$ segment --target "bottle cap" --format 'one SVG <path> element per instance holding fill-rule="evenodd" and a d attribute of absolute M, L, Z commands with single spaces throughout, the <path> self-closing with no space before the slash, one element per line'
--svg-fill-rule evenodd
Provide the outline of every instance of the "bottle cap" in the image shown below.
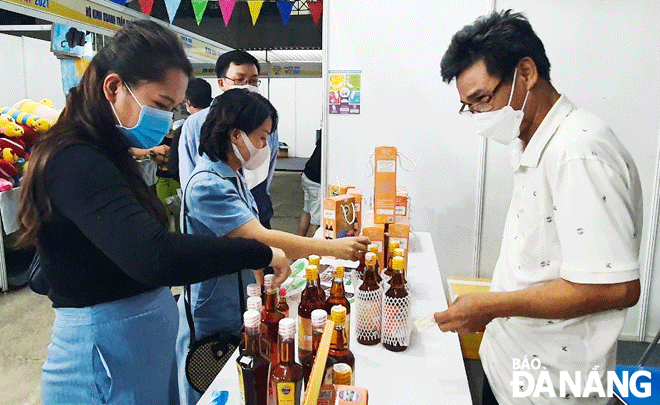
<path fill-rule="evenodd" d="M 324 327 L 327 320 L 327 312 L 323 309 L 316 309 L 311 312 L 311 322 L 313 327 L 320 328 Z"/>
<path fill-rule="evenodd" d="M 401 248 L 396 248 L 395 250 L 394 248 L 393 255 L 395 257 L 404 257 L 405 253 L 405 250 Z"/>
<path fill-rule="evenodd" d="M 398 240 L 390 240 L 388 246 L 389 251 L 395 251 L 393 250 L 399 248 L 400 244 Z"/>
<path fill-rule="evenodd" d="M 345 270 L 344 266 L 339 265 L 335 267 L 334 276 L 336 278 L 342 278 L 343 280 Z"/>
<path fill-rule="evenodd" d="M 315 265 L 310 265 L 306 266 L 306 279 L 309 280 L 315 280 L 318 276 L 318 267 Z"/>
<path fill-rule="evenodd" d="M 374 266 L 376 263 L 376 254 L 371 252 L 369 252 L 365 254 L 365 264 L 369 266 Z"/>
<path fill-rule="evenodd" d="M 261 290 L 259 285 L 255 283 L 252 283 L 247 285 L 247 295 L 250 296 L 261 296 Z"/>
<path fill-rule="evenodd" d="M 244 313 L 243 317 L 244 321 L 244 326 L 247 328 L 257 328 L 260 326 L 261 320 L 261 315 L 259 311 L 253 309 L 249 309 Z"/>
<path fill-rule="evenodd" d="M 296 327 L 295 321 L 290 318 L 284 318 L 279 321 L 279 335 L 283 338 L 291 338 L 295 337 Z"/>
<path fill-rule="evenodd" d="M 284 297 L 286 297 L 287 293 L 287 292 L 286 288 L 283 287 L 279 289 L 279 296 Z"/>
<path fill-rule="evenodd" d="M 261 297 L 257 296 L 252 296 L 247 298 L 247 309 L 250 310 L 250 309 L 260 311 L 262 307 L 262 302 Z"/>
<path fill-rule="evenodd" d="M 344 363 L 335 363 L 332 368 L 332 380 L 333 384 L 338 385 L 351 385 L 351 380 L 352 370 L 348 364 Z"/>
<path fill-rule="evenodd" d="M 264 286 L 266 290 L 271 289 L 272 289 L 273 283 L 275 276 L 274 274 L 268 274 L 264 276 Z"/>
<path fill-rule="evenodd" d="M 397 256 L 392 258 L 392 268 L 395 270 L 402 271 L 404 266 L 404 259 L 401 257 Z"/>
<path fill-rule="evenodd" d="M 308 255 L 308 259 L 309 265 L 314 265 L 319 266 L 320 264 L 320 256 L 313 254 L 309 256 Z"/>
<path fill-rule="evenodd" d="M 335 323 L 335 325 L 339 325 L 339 324 L 343 325 L 345 323 L 346 313 L 346 308 L 340 305 L 336 305 L 331 308 L 332 315 L 331 313 L 332 319 Z"/>
<path fill-rule="evenodd" d="M 377 253 L 375 254 L 379 253 L 379 248 L 377 244 L 373 243 L 368 245 L 368 251 L 370 252 Z"/>

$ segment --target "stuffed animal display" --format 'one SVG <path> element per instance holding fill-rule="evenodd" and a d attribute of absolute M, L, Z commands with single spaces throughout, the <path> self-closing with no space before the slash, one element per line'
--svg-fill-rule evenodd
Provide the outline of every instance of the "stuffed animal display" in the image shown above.
<path fill-rule="evenodd" d="M 21 177 L 28 168 L 29 152 L 41 133 L 47 131 L 57 120 L 61 112 L 53 104 L 49 99 L 44 99 L 37 102 L 26 98 L 16 103 L 11 107 L 0 108 L 0 192 L 7 191 L 19 185 Z"/>

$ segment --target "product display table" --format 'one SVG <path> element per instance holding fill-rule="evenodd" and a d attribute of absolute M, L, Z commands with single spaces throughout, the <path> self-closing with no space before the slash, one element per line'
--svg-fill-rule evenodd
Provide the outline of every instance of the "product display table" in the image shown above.
<path fill-rule="evenodd" d="M 413 329 L 408 350 L 398 353 L 390 352 L 380 344 L 373 346 L 361 346 L 355 339 L 355 334 L 351 334 L 350 348 L 355 357 L 355 385 L 369 390 L 369 403 L 373 405 L 392 404 L 422 404 L 443 403 L 455 405 L 472 405 L 467 378 L 459 344 L 458 335 L 454 333 L 443 333 L 435 326 L 420 334 Z M 410 237 L 413 250 L 409 255 L 408 274 L 407 278 L 412 298 L 412 318 L 415 320 L 447 308 L 445 295 L 430 234 L 425 232 L 416 232 Z M 235 360 L 238 355 L 237 351 L 233 357 L 218 375 L 197 405 L 213 404 L 214 397 L 221 391 L 229 391 L 228 405 L 239 404 L 238 378 Z M 298 303 L 292 302 L 290 305 L 293 318 Z M 355 311 L 351 311 L 351 324 L 355 326 L 354 319 Z"/>

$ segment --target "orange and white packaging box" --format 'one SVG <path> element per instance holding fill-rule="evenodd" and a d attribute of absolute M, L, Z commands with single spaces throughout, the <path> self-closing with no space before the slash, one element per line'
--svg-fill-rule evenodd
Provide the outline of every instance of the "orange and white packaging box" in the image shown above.
<path fill-rule="evenodd" d="M 357 236 L 353 227 L 355 219 L 355 214 L 354 210 L 355 204 L 355 196 L 345 194 L 338 196 L 324 199 L 323 204 L 323 235 L 325 239 L 334 239 L 351 236 Z"/>
<path fill-rule="evenodd" d="M 408 195 L 406 191 L 397 189 L 396 193 L 395 206 L 395 216 L 404 216 L 409 218 L 408 205 Z"/>
<path fill-rule="evenodd" d="M 327 193 L 326 197 L 328 198 L 346 194 L 348 189 L 353 188 L 355 187 L 351 185 L 344 185 L 328 184 L 327 189 Z"/>
<path fill-rule="evenodd" d="M 371 242 L 379 246 L 379 251 L 377 259 L 380 267 L 382 269 L 386 266 L 384 253 L 385 241 L 385 224 L 375 224 L 374 219 L 373 212 L 363 214 L 362 231 L 362 235 L 367 236 Z"/>
<path fill-rule="evenodd" d="M 381 146 L 375 148 L 375 172 L 374 195 L 374 222 L 379 224 L 394 223 L 396 200 L 396 192 L 397 150 L 395 147 Z"/>
<path fill-rule="evenodd" d="M 410 224 L 408 218 L 404 216 L 396 216 L 396 222 L 388 225 L 388 243 L 392 241 L 398 241 L 400 248 L 404 249 L 404 268 L 407 269 L 408 267 L 409 239 L 410 231 Z"/>
<path fill-rule="evenodd" d="M 362 190 L 355 188 L 349 188 L 345 194 L 353 195 L 355 199 L 355 203 L 354 207 L 355 215 L 354 229 L 356 235 L 359 235 L 361 231 L 362 219 Z"/>
<path fill-rule="evenodd" d="M 352 386 L 340 385 L 335 385 L 335 396 L 336 398 L 335 405 L 368 405 L 368 390 L 364 388 Z"/>

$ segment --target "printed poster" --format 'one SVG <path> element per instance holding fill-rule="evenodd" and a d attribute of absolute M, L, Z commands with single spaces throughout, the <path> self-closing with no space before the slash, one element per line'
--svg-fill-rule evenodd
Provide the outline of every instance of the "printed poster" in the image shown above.
<path fill-rule="evenodd" d="M 360 114 L 361 75 L 361 71 L 329 71 L 329 114 L 344 114 L 351 115 Z"/>

